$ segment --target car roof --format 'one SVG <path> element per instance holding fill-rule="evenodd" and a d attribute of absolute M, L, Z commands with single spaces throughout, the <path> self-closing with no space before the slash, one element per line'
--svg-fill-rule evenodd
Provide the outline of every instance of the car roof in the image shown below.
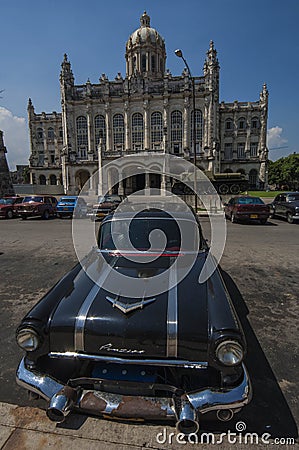
<path fill-rule="evenodd" d="M 60 199 L 60 200 L 68 198 L 66 199 L 76 199 L 79 197 L 77 196 L 70 196 L 64 195 L 66 196 L 62 196 Z"/>
<path fill-rule="evenodd" d="M 115 220 L 132 219 L 132 218 L 137 219 L 175 219 L 173 220 L 181 219 L 190 220 L 190 212 L 193 216 L 191 209 L 188 215 L 185 211 L 174 211 L 174 217 L 172 217 L 171 213 L 157 209 L 153 208 L 149 208 L 149 209 L 141 211 L 136 214 L 136 211 L 129 211 L 112 213 L 105 217 L 102 223 L 107 221 L 115 219 Z M 116 213 L 116 218 L 114 217 Z"/>
<path fill-rule="evenodd" d="M 247 195 L 238 195 L 240 196 L 231 197 L 234 198 L 261 198 L 259 197 Z"/>

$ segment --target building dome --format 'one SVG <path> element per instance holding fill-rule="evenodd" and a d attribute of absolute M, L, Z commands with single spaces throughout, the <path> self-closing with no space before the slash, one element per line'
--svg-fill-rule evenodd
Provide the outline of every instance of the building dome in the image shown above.
<path fill-rule="evenodd" d="M 164 76 L 166 56 L 164 39 L 161 36 L 155 29 L 150 27 L 150 18 L 145 11 L 140 19 L 140 27 L 131 34 L 127 42 L 126 47 L 127 76 L 129 77 L 139 74 L 144 76 L 157 78 Z"/>

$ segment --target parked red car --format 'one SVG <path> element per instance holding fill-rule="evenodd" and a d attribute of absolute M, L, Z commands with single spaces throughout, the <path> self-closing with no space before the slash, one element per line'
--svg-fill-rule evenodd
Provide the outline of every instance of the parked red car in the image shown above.
<path fill-rule="evenodd" d="M 269 206 L 264 203 L 262 199 L 258 197 L 244 196 L 238 196 L 230 199 L 229 202 L 224 204 L 225 208 L 224 209 L 225 216 L 229 219 L 234 223 L 238 221 L 242 221 L 257 220 L 262 224 L 266 224 L 267 221 L 270 215 L 270 210 Z"/>
<path fill-rule="evenodd" d="M 50 216 L 56 216 L 57 212 L 56 210 L 57 200 L 55 197 L 44 195 L 32 195 L 24 197 L 21 207 L 20 205 L 19 214 L 23 220 L 27 219 L 29 217 L 40 217 L 43 219 L 49 219 Z"/>
<path fill-rule="evenodd" d="M 12 218 L 17 216 L 18 214 L 19 207 L 23 200 L 23 197 L 15 196 L 13 197 L 6 197 L 0 198 L 0 217 L 3 217 L 7 219 L 12 219 Z"/>

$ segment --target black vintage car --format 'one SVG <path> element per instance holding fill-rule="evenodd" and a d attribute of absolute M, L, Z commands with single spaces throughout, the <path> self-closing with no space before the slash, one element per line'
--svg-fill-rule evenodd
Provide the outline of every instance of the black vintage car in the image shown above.
<path fill-rule="evenodd" d="M 282 217 L 286 219 L 290 223 L 299 222 L 299 191 L 295 192 L 287 192 L 281 193 L 275 197 L 273 201 L 270 205 L 271 214 L 273 218 L 278 217 Z"/>
<path fill-rule="evenodd" d="M 102 416 L 125 419 L 164 420 L 176 421 L 178 430 L 186 434 L 197 432 L 202 415 L 216 415 L 219 420 L 228 421 L 250 401 L 252 394 L 250 380 L 243 362 L 246 351 L 246 344 L 242 330 L 220 272 L 217 268 L 206 282 L 199 284 L 199 275 L 210 252 L 196 217 L 190 220 L 190 215 L 178 212 L 175 219 L 165 211 L 150 208 L 133 216 L 126 212 L 107 216 L 101 224 L 96 247 L 38 302 L 21 322 L 16 333 L 18 345 L 27 352 L 17 368 L 17 383 L 48 401 L 47 416 L 53 421 L 62 422 L 69 412 L 76 411 Z M 114 293 L 108 291 L 105 286 L 107 267 L 114 270 L 117 275 L 124 275 L 141 283 L 142 295 L 138 298 L 124 295 L 123 286 L 114 286 Z M 150 277 L 165 275 L 168 281 L 160 293 L 152 295 L 147 288 Z M 165 234 L 163 249 L 157 249 L 149 237 L 156 230 Z M 183 243 L 179 224 L 184 222 L 187 238 Z M 179 272 L 188 266 L 187 275 L 179 279 Z M 98 274 L 98 282 L 94 281 L 88 270 Z M 180 269 L 176 270 L 173 263 L 180 260 Z M 130 242 L 124 236 L 127 229 Z M 195 259 L 190 266 L 190 256 Z"/>

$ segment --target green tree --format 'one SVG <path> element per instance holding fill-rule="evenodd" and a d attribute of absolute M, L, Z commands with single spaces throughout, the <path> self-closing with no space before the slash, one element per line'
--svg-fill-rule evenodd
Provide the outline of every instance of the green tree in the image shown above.
<path fill-rule="evenodd" d="M 286 186 L 290 189 L 298 189 L 299 185 L 299 154 L 295 153 L 285 157 L 281 158 L 276 161 L 269 161 L 268 174 L 268 180 L 269 184 L 274 184 L 280 186 L 278 187 Z"/>

